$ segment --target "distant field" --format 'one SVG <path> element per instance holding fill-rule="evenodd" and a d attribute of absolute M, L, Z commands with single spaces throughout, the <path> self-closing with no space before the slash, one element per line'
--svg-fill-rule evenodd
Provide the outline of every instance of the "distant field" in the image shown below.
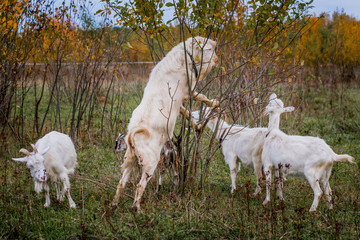
<path fill-rule="evenodd" d="M 0 238 L 9 239 L 197 239 L 234 239 L 359 239 L 360 232 L 360 88 L 353 86 L 340 87 L 331 91 L 321 87 L 294 88 L 292 96 L 288 94 L 289 88 L 277 86 L 274 91 L 283 97 L 285 105 L 295 105 L 296 111 L 283 117 L 280 124 L 285 133 L 316 136 L 323 138 L 337 153 L 346 153 L 355 157 L 357 164 L 339 163 L 334 164 L 330 183 L 333 191 L 334 209 L 328 210 L 324 198 L 320 202 L 318 211 L 312 214 L 308 212 L 313 199 L 313 193 L 307 181 L 303 179 L 288 177 L 284 184 L 284 202 L 276 200 L 274 190 L 271 205 L 264 207 L 261 204 L 265 196 L 265 190 L 257 197 L 253 197 L 256 179 L 252 169 L 241 169 L 237 178 L 237 191 L 230 195 L 230 179 L 228 166 L 224 162 L 220 148 L 216 153 L 210 164 L 209 170 L 203 189 L 198 189 L 198 178 L 194 180 L 193 186 L 188 187 L 183 194 L 178 194 L 168 177 L 164 180 L 164 185 L 160 192 L 156 193 L 156 176 L 151 180 L 144 195 L 141 214 L 134 213 L 131 207 L 136 183 L 134 173 L 125 194 L 121 196 L 118 208 L 113 211 L 109 211 L 109 205 L 114 195 L 116 186 L 121 174 L 121 164 L 114 155 L 113 150 L 114 139 L 119 131 L 125 131 L 127 121 L 140 99 L 139 92 L 143 84 L 123 85 L 122 91 L 115 92 L 113 109 L 107 108 L 104 120 L 102 103 L 94 105 L 91 129 L 82 128 L 76 145 L 79 166 L 76 171 L 76 175 L 71 177 L 71 194 L 77 205 L 77 210 L 69 210 L 67 198 L 63 203 L 56 201 L 55 188 L 51 186 L 51 207 L 46 209 L 42 206 L 45 201 L 43 194 L 36 195 L 30 173 L 24 164 L 12 162 L 11 157 L 19 157 L 18 150 L 22 147 L 30 147 L 30 142 L 22 143 L 7 141 L 1 150 L 0 191 Z M 61 104 L 63 132 L 69 132 L 68 124 L 71 108 L 71 101 Z M 32 105 L 34 101 L 30 98 L 25 101 L 24 116 L 30 127 L 33 118 Z M 35 140 L 33 128 L 24 128 L 24 134 L 29 141 Z M 201 140 L 205 147 L 211 135 L 207 128 Z M 53 122 L 44 127 L 50 130 L 59 126 Z M 267 118 L 263 118 L 264 126 L 267 126 Z M 118 114 L 115 124 L 112 117 Z M 105 88 L 99 95 L 107 93 Z M 50 119 L 57 119 L 55 114 Z"/>

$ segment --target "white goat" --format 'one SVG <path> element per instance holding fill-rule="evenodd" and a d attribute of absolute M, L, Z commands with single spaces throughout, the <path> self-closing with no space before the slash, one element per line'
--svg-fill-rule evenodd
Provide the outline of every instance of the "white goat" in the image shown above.
<path fill-rule="evenodd" d="M 71 208 L 76 208 L 76 205 L 70 195 L 70 184 L 68 175 L 73 174 L 77 165 L 76 157 L 77 157 L 74 145 L 69 136 L 55 131 L 52 131 L 36 142 L 35 147 L 32 143 L 33 152 L 30 153 L 27 149 L 20 149 L 20 153 L 24 153 L 27 157 L 19 158 L 13 158 L 13 161 L 26 162 L 34 181 L 35 187 L 35 192 L 40 193 L 44 187 L 46 200 L 44 206 L 45 207 L 49 207 L 50 205 L 49 186 L 47 182 L 49 176 L 52 182 L 54 182 L 56 187 L 57 197 L 58 201 L 63 201 L 64 195 L 66 193 Z M 63 185 L 62 193 L 60 195 L 59 182 Z"/>
<path fill-rule="evenodd" d="M 324 190 L 329 209 L 332 209 L 331 190 L 329 180 L 333 163 L 343 161 L 353 163 L 354 158 L 346 154 L 342 155 L 337 154 L 321 139 L 317 137 L 305 136 L 287 135 L 279 129 L 280 115 L 285 112 L 290 112 L 294 110 L 294 107 L 288 107 L 284 108 L 283 102 L 277 98 L 276 94 L 272 94 L 268 105 L 265 112 L 269 115 L 269 120 L 268 131 L 266 136 L 262 154 L 262 158 L 264 170 L 266 177 L 266 198 L 262 205 L 266 204 L 270 201 L 271 173 L 273 167 L 278 171 L 279 179 L 277 189 L 277 194 L 282 201 L 284 196 L 282 192 L 283 184 L 283 177 L 287 174 L 297 174 L 304 175 L 310 184 L 314 192 L 314 199 L 310 211 L 316 211 L 322 192 L 320 186 L 320 182 Z"/>
<path fill-rule="evenodd" d="M 155 66 L 151 73 L 140 104 L 133 112 L 128 127 L 128 131 L 125 139 L 128 146 L 122 166 L 122 176 L 117 187 L 117 190 L 111 206 L 116 206 L 118 202 L 120 195 L 129 179 L 130 173 L 136 157 L 142 170 L 142 175 L 137 187 L 133 205 L 138 210 L 140 210 L 140 203 L 143 193 L 157 166 L 160 159 L 160 153 L 164 143 L 172 138 L 176 120 L 180 112 L 183 102 L 190 97 L 191 92 L 194 88 L 198 80 L 202 80 L 219 61 L 215 53 L 216 42 L 202 37 L 195 37 L 177 45 Z M 211 106 L 219 104 L 216 101 L 210 101 L 203 95 L 194 94 L 195 100 L 200 100 Z"/>
<path fill-rule="evenodd" d="M 115 147 L 114 152 L 115 154 L 123 151 L 127 149 L 127 146 L 125 140 L 125 135 L 120 133 L 119 133 L 118 137 L 116 139 L 115 143 Z"/>
<path fill-rule="evenodd" d="M 158 168 L 159 172 L 160 172 L 158 181 L 157 190 L 158 191 L 161 189 L 163 178 L 165 174 L 166 169 L 172 168 L 175 180 L 174 179 L 174 184 L 178 186 L 179 178 L 179 171 L 178 166 L 177 155 L 176 151 L 173 147 L 173 143 L 170 140 L 166 142 L 165 143 L 161 150 L 160 156 L 160 160 L 158 164 Z M 114 153 L 116 154 L 121 152 L 127 149 L 127 146 L 125 140 L 125 135 L 121 134 L 119 134 L 119 135 L 116 139 L 116 141 Z"/>
<path fill-rule="evenodd" d="M 250 128 L 234 124 L 230 125 L 219 117 L 215 112 L 211 112 L 211 108 L 206 108 L 204 111 L 204 118 L 207 123 L 207 127 L 210 128 L 214 133 L 217 129 L 216 137 L 221 143 L 225 162 L 229 165 L 232 185 L 231 194 L 236 190 L 236 175 L 240 168 L 241 167 L 240 162 L 246 167 L 253 167 L 257 178 L 257 183 L 254 195 L 260 194 L 261 190 L 260 181 L 263 176 L 261 156 L 263 146 L 267 129 L 265 128 Z M 195 120 L 199 121 L 200 112 L 195 110 L 192 115 Z"/>

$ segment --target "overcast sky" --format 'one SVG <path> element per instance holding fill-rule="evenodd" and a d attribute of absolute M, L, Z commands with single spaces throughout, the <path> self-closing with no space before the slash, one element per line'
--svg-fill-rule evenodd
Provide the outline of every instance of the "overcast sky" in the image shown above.
<path fill-rule="evenodd" d="M 342 12 L 342 10 L 347 14 L 354 17 L 358 20 L 360 20 L 360 0 L 313 0 L 315 1 L 311 4 L 315 7 L 308 12 L 312 13 L 316 13 L 318 17 L 321 13 L 325 12 L 331 15 L 334 11 Z M 104 4 L 99 0 L 91 0 L 94 4 L 93 6 L 89 6 L 89 10 L 92 12 L 96 12 L 98 9 L 102 9 Z M 172 12 L 170 11 L 166 11 L 165 13 L 165 17 L 169 19 L 173 18 L 172 17 Z M 61 2 L 64 0 L 58 0 L 55 2 Z M 70 0 L 66 0 L 66 2 L 68 1 Z M 246 3 L 247 0 L 245 0 Z"/>
<path fill-rule="evenodd" d="M 343 9 L 345 13 L 356 18 L 358 20 L 360 20 L 360 0 L 314 0 L 313 4 L 311 4 L 315 7 L 309 12 L 314 12 L 318 15 L 323 12 L 325 12 L 331 14 L 335 11 L 340 11 L 340 13 Z"/>

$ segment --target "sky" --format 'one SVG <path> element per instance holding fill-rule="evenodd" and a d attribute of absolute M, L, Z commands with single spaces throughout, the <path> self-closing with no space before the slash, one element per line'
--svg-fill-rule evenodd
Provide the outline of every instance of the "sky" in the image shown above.
<path fill-rule="evenodd" d="M 360 0 L 314 0 L 312 4 L 315 7 L 312 9 L 310 9 L 309 13 L 316 13 L 316 16 L 320 16 L 319 15 L 324 12 L 327 13 L 331 15 L 334 11 L 342 12 L 343 11 L 347 14 L 354 17 L 358 20 L 360 20 Z M 89 0 L 93 2 L 93 6 L 88 5 L 88 9 L 92 12 L 94 13 L 99 9 L 103 9 L 104 3 L 99 0 Z M 166 11 L 165 14 L 165 18 L 171 19 L 172 17 L 172 12 L 170 11 Z M 56 6 L 56 2 L 61 2 L 64 0 L 55 0 L 55 4 Z M 66 3 L 70 0 L 65 0 Z"/>
<path fill-rule="evenodd" d="M 360 20 L 360 0 L 314 0 L 313 4 L 311 4 L 315 7 L 309 11 L 311 12 L 315 12 L 317 16 L 321 14 L 319 13 L 325 12 L 330 14 L 330 15 L 335 11 L 343 12 L 341 11 L 343 10 L 348 15 L 355 17 L 358 20 Z"/>

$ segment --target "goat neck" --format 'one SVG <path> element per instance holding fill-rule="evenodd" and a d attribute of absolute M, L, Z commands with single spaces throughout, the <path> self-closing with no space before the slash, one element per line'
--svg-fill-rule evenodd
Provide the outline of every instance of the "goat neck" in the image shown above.
<path fill-rule="evenodd" d="M 230 125 L 222 119 L 220 118 L 213 118 L 215 119 L 210 119 L 207 124 L 207 127 L 211 129 L 211 131 L 215 132 L 217 130 L 216 137 L 219 141 L 225 134 L 224 135 L 224 131 L 230 128 Z M 215 128 L 217 128 L 217 124 L 218 125 L 218 129 Z"/>
<path fill-rule="evenodd" d="M 267 136 L 269 135 L 271 131 L 275 129 L 279 129 L 280 119 L 280 114 L 278 113 L 272 113 L 270 114 L 269 115 L 269 120 L 268 131 L 266 135 Z"/>

